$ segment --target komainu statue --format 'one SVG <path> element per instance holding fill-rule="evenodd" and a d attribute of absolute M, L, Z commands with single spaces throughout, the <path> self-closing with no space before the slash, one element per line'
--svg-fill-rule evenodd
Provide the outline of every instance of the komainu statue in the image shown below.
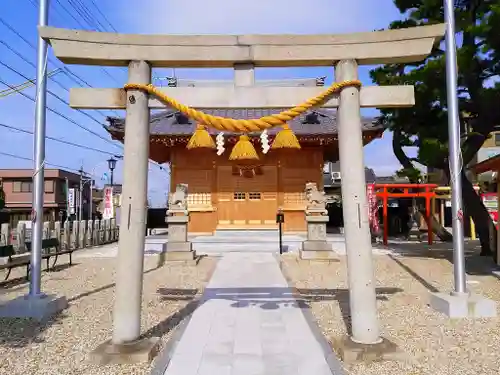
<path fill-rule="evenodd" d="M 326 215 L 327 213 L 326 207 L 327 199 L 324 192 L 320 192 L 317 187 L 317 184 L 312 182 L 308 182 L 305 187 L 305 191 L 307 203 L 306 212 L 315 212 L 323 214 L 321 215 Z"/>
<path fill-rule="evenodd" d="M 181 184 L 177 184 L 175 192 L 172 195 L 169 202 L 168 211 L 186 211 L 187 209 L 188 184 L 179 183 Z"/>

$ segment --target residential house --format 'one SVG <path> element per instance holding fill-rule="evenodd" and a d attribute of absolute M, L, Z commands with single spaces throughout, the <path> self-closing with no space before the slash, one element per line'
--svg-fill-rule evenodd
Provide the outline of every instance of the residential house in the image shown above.
<path fill-rule="evenodd" d="M 2 180 L 3 189 L 5 196 L 5 207 L 1 210 L 0 221 L 9 223 L 14 227 L 20 221 L 30 221 L 32 217 L 33 183 L 33 169 L 0 169 L 0 180 Z M 45 169 L 44 200 L 44 204 L 43 221 L 51 221 L 64 220 L 67 216 L 67 189 L 75 189 L 75 204 L 77 204 L 79 194 L 80 178 L 80 174 L 58 169 Z M 85 183 L 82 193 L 83 198 L 82 217 L 87 219 L 88 215 L 88 199 L 90 194 L 87 185 Z"/>

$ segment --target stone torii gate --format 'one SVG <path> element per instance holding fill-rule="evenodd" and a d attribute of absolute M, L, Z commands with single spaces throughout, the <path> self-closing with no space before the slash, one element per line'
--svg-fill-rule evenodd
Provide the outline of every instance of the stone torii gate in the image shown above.
<path fill-rule="evenodd" d="M 187 68 L 235 68 L 235 87 L 167 87 L 160 90 L 182 103 L 195 108 L 233 108 L 292 107 L 324 90 L 320 87 L 254 87 L 254 67 L 280 67 L 323 66 L 335 67 L 335 81 L 358 80 L 358 65 L 412 62 L 423 60 L 444 35 L 444 24 L 403 29 L 340 35 L 220 35 L 175 36 L 171 35 L 130 35 L 70 30 L 47 27 L 40 28 L 40 35 L 50 43 L 57 58 L 68 64 L 111 66 L 125 66 L 129 68 L 128 83 L 150 84 L 152 67 Z M 83 109 L 126 109 L 123 193 L 112 338 L 95 350 L 103 362 L 149 359 L 157 346 L 157 340 L 140 340 L 140 326 L 145 235 L 145 207 L 148 169 L 150 109 L 165 107 L 162 102 L 141 90 L 113 88 L 71 89 L 70 101 L 71 107 Z M 367 203 L 360 115 L 360 107 L 405 107 L 414 105 L 414 91 L 412 86 L 388 86 L 384 87 L 347 87 L 324 103 L 323 107 L 338 107 L 338 133 L 347 256 L 350 305 L 352 320 L 352 336 L 344 340 L 342 355 L 345 359 L 360 350 L 378 352 L 387 347 L 387 341 L 381 338 L 377 315 L 375 286 Z"/>

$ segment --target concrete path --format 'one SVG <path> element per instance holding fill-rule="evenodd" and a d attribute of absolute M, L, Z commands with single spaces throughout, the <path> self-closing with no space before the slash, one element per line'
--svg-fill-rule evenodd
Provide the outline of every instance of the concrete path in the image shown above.
<path fill-rule="evenodd" d="M 201 303 L 195 311 L 179 341 L 172 349 L 170 362 L 163 375 L 336 375 L 341 373 L 340 365 L 324 341 L 303 313 L 303 309 L 307 309 L 303 302 L 295 300 L 274 256 L 266 253 L 230 253 L 222 257 L 206 289 Z"/>

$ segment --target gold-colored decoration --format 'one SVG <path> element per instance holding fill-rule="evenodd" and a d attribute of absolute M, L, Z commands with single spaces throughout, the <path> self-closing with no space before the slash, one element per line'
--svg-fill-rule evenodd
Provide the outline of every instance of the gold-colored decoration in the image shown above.
<path fill-rule="evenodd" d="M 280 149 L 284 148 L 297 149 L 301 148 L 300 144 L 297 138 L 292 129 L 285 123 L 282 130 L 278 132 L 271 146 L 271 149 Z"/>
<path fill-rule="evenodd" d="M 208 132 L 206 126 L 199 124 L 196 129 L 189 141 L 186 147 L 189 149 L 200 148 L 216 148 L 215 142 L 212 137 Z"/>
<path fill-rule="evenodd" d="M 241 135 L 237 143 L 235 144 L 229 157 L 229 160 L 258 160 L 259 158 L 257 153 L 253 145 L 250 141 L 248 135 Z"/>
<path fill-rule="evenodd" d="M 134 89 L 142 90 L 159 98 L 169 106 L 183 113 L 187 116 L 209 127 L 222 131 L 243 133 L 260 131 L 277 126 L 282 126 L 311 108 L 320 106 L 330 98 L 334 94 L 340 92 L 343 88 L 354 86 L 359 87 L 363 84 L 358 80 L 348 80 L 338 83 L 334 83 L 324 91 L 316 96 L 290 109 L 277 114 L 262 117 L 258 119 L 234 119 L 210 115 L 180 103 L 167 95 L 151 84 L 143 84 L 129 83 L 124 86 L 125 90 Z"/>

